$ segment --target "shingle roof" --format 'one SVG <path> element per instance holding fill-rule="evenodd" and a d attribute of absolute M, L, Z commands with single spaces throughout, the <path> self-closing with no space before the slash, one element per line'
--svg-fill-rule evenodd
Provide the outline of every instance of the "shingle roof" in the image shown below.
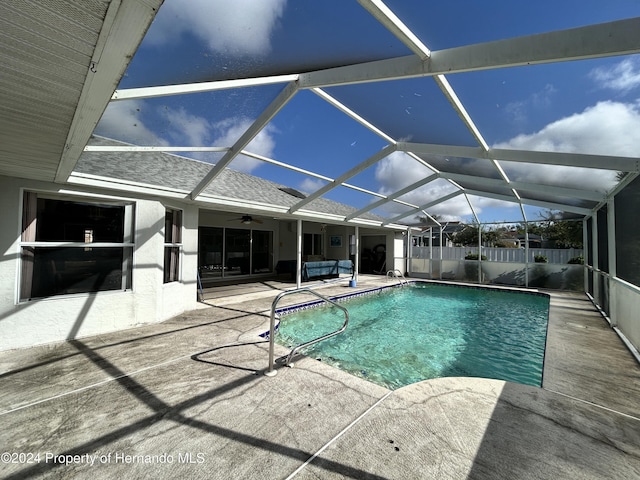
<path fill-rule="evenodd" d="M 167 153 L 134 151 L 130 152 L 93 152 L 89 151 L 82 154 L 75 168 L 76 173 L 87 174 L 168 189 L 187 192 L 193 190 L 200 180 L 213 168 L 212 164 Z M 290 208 L 298 203 L 300 199 L 280 189 L 289 187 L 248 174 L 225 168 L 203 192 L 204 196 L 213 196 Z M 357 211 L 353 207 L 324 198 L 318 198 L 305 205 L 305 210 L 331 215 L 345 216 Z M 128 144 L 93 135 L 88 145 L 107 146 L 123 146 Z M 367 213 L 359 217 L 368 220 L 383 222 L 384 218 L 374 214 Z"/>

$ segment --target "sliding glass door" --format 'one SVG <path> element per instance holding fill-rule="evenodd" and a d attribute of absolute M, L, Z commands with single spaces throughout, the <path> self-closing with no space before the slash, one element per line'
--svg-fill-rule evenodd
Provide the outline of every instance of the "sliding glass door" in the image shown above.
<path fill-rule="evenodd" d="M 200 276 L 202 281 L 241 276 L 247 276 L 251 274 L 263 274 L 273 272 L 273 232 L 268 231 L 217 227 L 199 227 L 198 265 Z"/>

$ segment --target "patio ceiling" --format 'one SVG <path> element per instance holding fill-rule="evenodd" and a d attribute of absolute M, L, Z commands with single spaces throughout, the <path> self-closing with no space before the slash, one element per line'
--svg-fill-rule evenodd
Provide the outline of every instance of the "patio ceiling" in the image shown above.
<path fill-rule="evenodd" d="M 479 76 L 516 67 L 527 70 L 609 58 L 632 59 L 640 52 L 640 16 L 501 39 L 490 38 L 436 49 L 426 44 L 424 31 L 418 19 L 401 15 L 407 7 L 398 1 L 357 0 L 362 8 L 328 1 L 335 14 L 354 15 L 352 38 L 365 44 L 369 39 L 357 31 L 361 24 L 382 29 L 374 38 L 392 45 L 383 55 L 378 44 L 355 51 L 307 52 L 305 56 L 282 55 L 275 61 L 240 67 L 216 65 L 197 75 L 175 67 L 153 77 L 155 70 L 134 60 L 130 66 L 131 78 L 144 69 L 152 77 L 139 80 L 140 87 L 126 77 L 115 87 L 152 18 L 155 1 L 130 2 L 95 2 L 92 7 L 104 6 L 102 28 L 93 28 L 93 46 L 83 58 L 66 61 L 67 65 L 81 65 L 76 91 L 70 93 L 67 103 L 76 103 L 76 110 L 65 117 L 50 141 L 35 143 L 31 125 L 15 139 L 10 149 L 17 159 L 22 152 L 34 163 L 21 165 L 4 155 L 0 160 L 0 173 L 74 183 L 73 167 L 83 151 L 180 152 L 186 156 L 215 154 L 214 165 L 186 197 L 191 201 L 211 205 L 205 189 L 240 156 L 282 171 L 289 171 L 320 181 L 308 196 L 286 210 L 286 217 L 295 218 L 313 200 L 345 189 L 362 197 L 353 214 L 344 216 L 340 223 L 357 223 L 360 214 L 386 212 L 382 227 L 415 223 L 417 216 L 434 215 L 452 201 L 465 200 L 474 221 L 482 222 L 478 199 L 489 199 L 519 206 L 516 221 L 527 220 L 527 208 L 532 206 L 582 216 L 590 215 L 612 193 L 640 173 L 640 149 L 631 154 L 560 147 L 544 151 L 538 146 L 514 147 L 486 134 L 491 116 L 468 107 L 468 98 L 476 99 L 478 93 L 463 95 L 455 85 L 482 80 Z M 110 97 L 111 107 L 172 99 L 177 104 L 187 98 L 209 98 L 212 111 L 245 95 L 254 99 L 250 120 L 236 135 L 216 144 L 154 144 L 139 140 L 128 146 L 85 146 Z M 355 161 L 337 158 L 330 166 L 317 163 L 310 167 L 285 158 L 273 158 L 252 150 L 254 140 L 271 128 L 275 119 L 298 102 L 321 104 L 345 117 L 377 142 L 378 147 Z M 391 191 L 364 180 L 376 166 L 393 155 L 420 174 Z M 101 51 L 100 72 L 110 71 L 99 85 L 91 81 L 92 56 Z M 16 78 L 12 84 L 2 79 L 3 103 L 9 89 L 20 92 L 22 101 L 30 95 Z M 395 105 L 401 96 L 387 92 L 414 92 L 416 106 Z M 578 179 L 585 170 L 595 177 L 609 178 L 600 185 L 585 184 Z M 51 145 L 47 157 L 26 151 Z M 414 192 L 432 187 L 430 197 L 418 197 Z M 328 144 L 338 129 L 321 133 Z M 21 117 L 22 125 L 34 124 L 24 112 Z M 2 4 L 3 14 L 12 9 L 10 4 L 27 1 Z M 33 74 L 35 79 L 51 76 L 42 71 Z M 273 214 L 283 215 L 281 206 L 274 205 Z M 0 18 L 18 18 L 16 11 Z M 332 25 L 324 25 L 324 32 L 329 36 Z M 64 11 L 65 20 L 76 13 Z M 430 101 L 418 105 L 422 95 Z M 627 142 L 622 131 L 619 142 Z M 61 31 L 38 34 L 59 35 Z M 291 28 L 285 21 L 281 29 Z M 161 8 L 170 8 L 171 0 Z M 251 214 L 250 205 L 243 206 Z"/>
<path fill-rule="evenodd" d="M 0 117 L 0 174 L 41 180 L 65 182 L 72 170 L 134 53 L 163 0 L 104 1 L 100 0 L 70 0 L 64 1 L 10 0 L 0 2 L 0 58 L 2 62 L 2 73 L 0 77 L 0 103 L 2 110 Z"/>

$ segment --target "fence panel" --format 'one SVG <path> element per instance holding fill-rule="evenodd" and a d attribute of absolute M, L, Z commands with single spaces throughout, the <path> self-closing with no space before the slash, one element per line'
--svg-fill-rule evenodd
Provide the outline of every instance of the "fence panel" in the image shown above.
<path fill-rule="evenodd" d="M 570 259 L 583 255 L 583 249 L 555 249 L 529 248 L 529 254 L 528 263 L 535 263 L 535 257 L 539 255 L 546 257 L 549 264 L 567 264 Z M 481 251 L 488 261 L 514 263 L 525 263 L 526 249 L 506 248 L 482 247 Z M 464 260 L 466 255 L 470 253 L 474 254 L 478 254 L 478 247 L 442 247 L 442 260 Z M 429 247 L 419 247 L 415 246 L 412 251 L 412 258 L 429 259 Z M 432 259 L 440 259 L 440 247 L 432 247 Z"/>

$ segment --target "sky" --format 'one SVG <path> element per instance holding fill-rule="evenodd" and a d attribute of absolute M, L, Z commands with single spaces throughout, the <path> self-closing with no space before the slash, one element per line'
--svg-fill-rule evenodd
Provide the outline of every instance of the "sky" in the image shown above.
<path fill-rule="evenodd" d="M 186 83 L 302 72 L 342 65 L 409 55 L 410 51 L 355 1 L 335 0 L 308 2 L 288 0 L 166 0 L 117 88 Z M 640 153 L 640 55 L 454 74 L 446 77 L 490 147 L 639 157 Z M 383 149 L 387 142 L 309 90 L 298 92 L 246 148 L 250 152 L 286 163 L 317 175 L 294 172 L 242 155 L 229 166 L 309 193 Z M 640 0 L 582 0 L 515 2 L 507 0 L 427 2 L 416 0 L 387 0 L 387 5 L 432 51 L 440 49 L 640 16 Z M 95 133 L 139 145 L 230 147 L 284 87 L 280 84 L 263 86 L 151 99 L 114 102 L 109 105 Z M 477 144 L 431 77 L 325 88 L 326 92 L 398 141 L 473 146 Z M 616 172 L 500 162 L 510 179 L 582 188 L 605 192 L 615 185 Z M 349 184 L 386 196 L 432 173 L 426 165 L 398 151 L 349 180 Z M 470 196 L 474 210 L 482 222 L 522 220 L 518 204 Z M 451 183 L 438 179 L 400 198 L 419 206 L 455 190 Z M 471 209 L 462 195 L 427 210 L 446 220 L 472 221 Z M 422 156 L 425 162 L 469 174 L 486 174 L 486 161 Z M 326 197 L 360 208 L 379 198 L 343 187 L 331 191 Z M 374 211 L 391 219 L 408 209 L 396 204 Z M 188 154 L 199 160 L 215 163 L 222 154 Z M 527 218 L 536 219 L 544 209 L 539 207 L 526 207 Z"/>

